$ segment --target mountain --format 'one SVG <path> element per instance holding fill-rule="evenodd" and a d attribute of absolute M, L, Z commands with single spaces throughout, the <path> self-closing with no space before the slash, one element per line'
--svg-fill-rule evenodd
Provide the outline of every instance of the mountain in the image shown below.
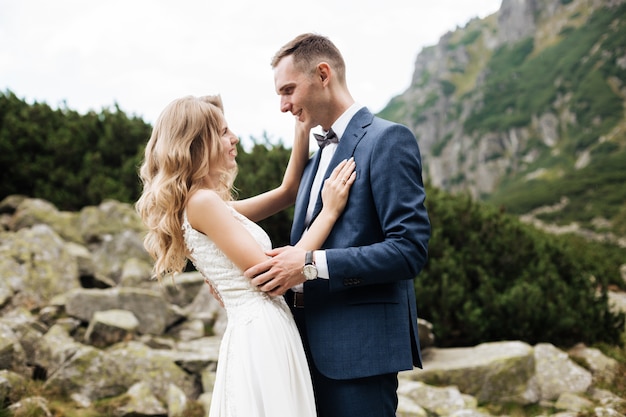
<path fill-rule="evenodd" d="M 465 193 L 515 214 L 532 214 L 542 220 L 559 225 L 576 225 L 594 232 L 626 235 L 626 0 L 503 0 L 499 11 L 485 18 L 471 20 L 466 25 L 442 36 L 438 44 L 423 49 L 417 57 L 411 85 L 405 92 L 393 98 L 378 115 L 410 126 L 419 141 L 423 155 L 425 177 L 432 185 L 454 193 Z"/>

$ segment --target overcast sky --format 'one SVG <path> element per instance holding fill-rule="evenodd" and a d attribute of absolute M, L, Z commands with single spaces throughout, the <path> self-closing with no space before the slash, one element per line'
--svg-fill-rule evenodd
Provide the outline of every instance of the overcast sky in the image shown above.
<path fill-rule="evenodd" d="M 292 115 L 280 113 L 269 61 L 278 48 L 301 32 L 315 32 L 328 36 L 341 50 L 346 61 L 348 83 L 354 98 L 374 112 L 380 111 L 392 97 L 403 92 L 409 86 L 416 57 L 423 47 L 434 45 L 447 32 L 463 26 L 472 18 L 488 16 L 499 9 L 502 0 L 324 0 L 304 2 L 273 0 L 0 0 L 0 91 L 10 91 L 29 102 L 45 102 L 54 108 L 66 106 L 82 113 L 112 108 L 116 102 L 125 113 L 137 116 L 152 124 L 166 105 L 175 98 L 186 95 L 222 94 L 228 122 L 233 131 L 245 140 L 251 136 L 261 139 L 264 131 L 275 142 L 280 138 L 290 147 L 293 128 Z"/>

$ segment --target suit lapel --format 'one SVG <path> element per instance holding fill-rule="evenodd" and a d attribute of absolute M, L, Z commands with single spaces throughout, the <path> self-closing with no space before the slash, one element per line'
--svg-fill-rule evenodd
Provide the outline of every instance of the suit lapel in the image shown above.
<path fill-rule="evenodd" d="M 366 108 L 362 108 L 352 118 L 342 136 L 335 152 L 324 175 L 324 181 L 329 177 L 335 167 L 344 159 L 348 159 L 354 155 L 357 145 L 367 132 L 367 128 L 372 122 L 374 115 Z M 320 192 L 316 197 L 316 203 L 311 222 L 316 218 L 322 208 L 321 189 Z M 311 185 L 310 183 L 307 190 L 310 190 Z"/>
<path fill-rule="evenodd" d="M 304 225 L 307 209 L 309 202 L 311 189 L 314 178 L 321 159 L 321 152 L 317 151 L 314 155 L 308 167 L 305 168 L 299 189 L 297 194 L 294 212 L 294 218 L 292 224 L 291 237 L 291 243 L 294 244 L 300 239 L 304 231 Z"/>

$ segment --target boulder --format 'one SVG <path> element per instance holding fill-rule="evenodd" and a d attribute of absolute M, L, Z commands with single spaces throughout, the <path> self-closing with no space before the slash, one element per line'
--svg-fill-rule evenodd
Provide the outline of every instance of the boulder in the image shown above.
<path fill-rule="evenodd" d="M 525 343 L 516 341 L 506 341 L 480 344 L 474 347 L 441 349 L 437 348 L 424 349 L 424 370 L 417 369 L 403 373 L 403 377 L 437 386 L 457 386 L 461 392 L 475 396 L 479 402 L 492 402 L 497 403 L 512 402 L 520 404 L 531 404 L 538 401 L 539 392 L 533 378 L 535 371 L 535 360 L 532 346 Z"/>
<path fill-rule="evenodd" d="M 592 377 L 591 373 L 572 361 L 566 353 L 558 349 L 554 345 L 547 343 L 539 343 L 534 348 L 534 352 L 536 367 L 536 377 L 540 390 L 541 400 L 553 401 L 558 399 L 561 394 L 566 393 L 584 393 L 591 385 L 592 381 Z"/>

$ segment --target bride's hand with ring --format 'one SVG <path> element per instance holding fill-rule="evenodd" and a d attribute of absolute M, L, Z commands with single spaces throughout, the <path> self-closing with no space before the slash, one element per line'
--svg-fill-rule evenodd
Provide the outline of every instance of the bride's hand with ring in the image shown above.
<path fill-rule="evenodd" d="M 324 183 L 321 195 L 322 195 L 323 209 L 335 219 L 339 217 L 343 211 L 346 205 L 350 189 L 356 178 L 356 165 L 352 157 L 348 160 L 344 160 L 336 166 L 329 177 Z"/>

